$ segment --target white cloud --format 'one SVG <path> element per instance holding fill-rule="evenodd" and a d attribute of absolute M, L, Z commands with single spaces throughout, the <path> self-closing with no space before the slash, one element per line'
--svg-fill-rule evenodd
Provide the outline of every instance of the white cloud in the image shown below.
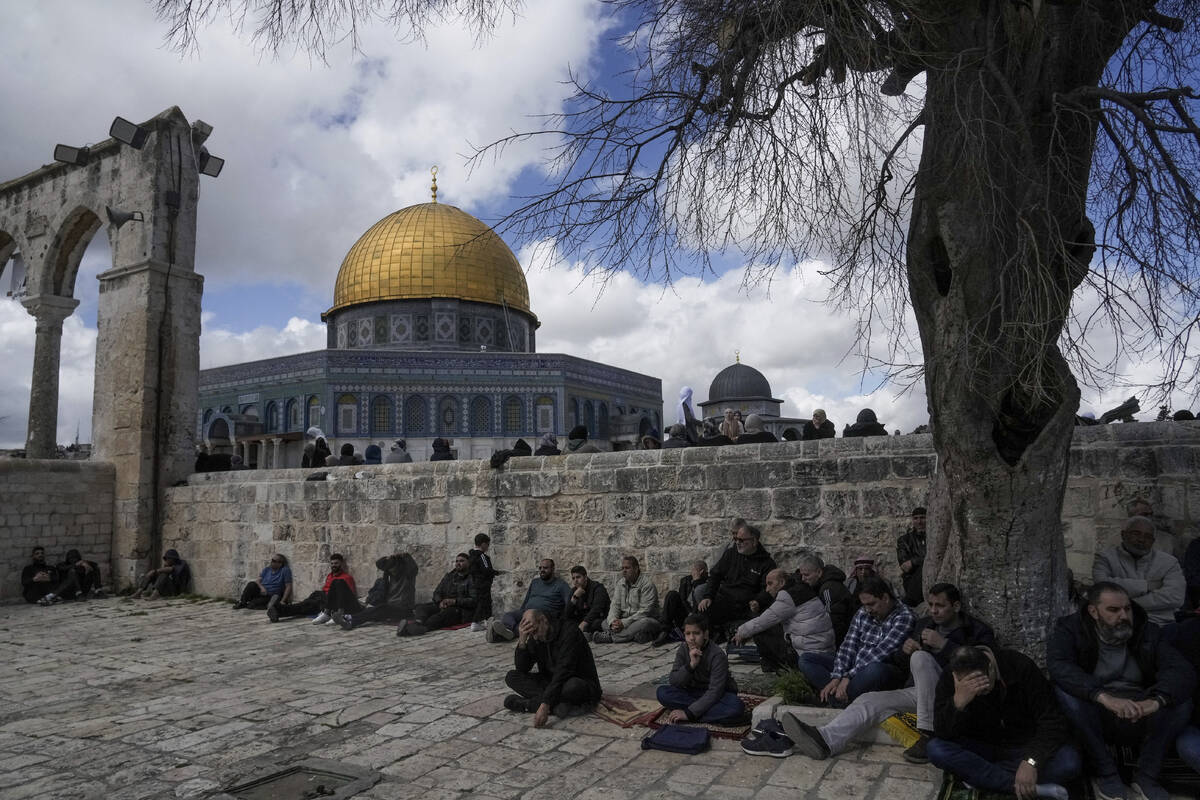
<path fill-rule="evenodd" d="M 239 333 L 219 328 L 203 329 L 200 345 L 201 368 L 229 365 L 266 358 L 324 349 L 326 342 L 326 329 L 324 325 L 293 316 L 281 330 L 267 326 L 261 326 L 253 330 Z"/>

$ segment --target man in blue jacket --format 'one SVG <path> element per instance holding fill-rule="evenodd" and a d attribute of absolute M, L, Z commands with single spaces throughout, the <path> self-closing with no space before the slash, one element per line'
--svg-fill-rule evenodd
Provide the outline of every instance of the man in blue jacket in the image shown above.
<path fill-rule="evenodd" d="M 487 631 L 485 638 L 490 642 L 512 641 L 517 635 L 516 630 L 525 611 L 534 609 L 542 612 L 551 619 L 557 619 L 563 615 L 570 601 L 572 591 L 568 584 L 555 574 L 555 563 L 553 559 L 545 558 L 539 564 L 538 577 L 531 581 L 521 606 L 516 610 L 505 613 L 502 617 L 494 619 Z"/>
<path fill-rule="evenodd" d="M 1170 795 L 1157 783 L 1164 755 L 1191 716 L 1195 674 L 1183 656 L 1161 638 L 1159 627 L 1147 621 L 1146 612 L 1130 600 L 1127 590 L 1114 582 L 1099 581 L 1088 590 L 1086 607 L 1057 621 L 1048 644 L 1047 667 L 1063 709 L 1075 729 L 1090 764 L 1096 800 L 1124 800 L 1129 797 L 1166 800 Z M 1140 754 L 1133 780 L 1133 793 L 1122 781 L 1105 742 L 1110 738 L 1140 742 Z"/>

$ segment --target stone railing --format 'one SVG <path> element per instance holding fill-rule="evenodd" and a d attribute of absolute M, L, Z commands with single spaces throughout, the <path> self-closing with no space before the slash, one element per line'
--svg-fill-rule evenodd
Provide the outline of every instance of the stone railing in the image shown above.
<path fill-rule="evenodd" d="M 98 562 L 108 583 L 113 525 L 114 468 L 111 464 L 82 461 L 5 458 L 0 461 L 0 601 L 19 600 L 21 596 L 20 573 L 29 562 L 32 548 L 39 545 L 46 549 L 46 561 L 53 565 L 61 561 L 67 549 L 78 549 L 86 559 Z"/>
<path fill-rule="evenodd" d="M 376 576 L 373 560 L 392 551 L 411 551 L 422 568 L 420 590 L 424 596 L 480 531 L 490 534 L 496 566 L 509 571 L 495 586 L 498 608 L 517 603 L 541 556 L 554 557 L 562 574 L 578 562 L 611 586 L 625 553 L 635 554 L 663 590 L 697 558 L 713 562 L 729 539 L 729 519 L 741 515 L 762 528 L 765 544 L 780 563 L 792 567 L 796 551 L 811 546 L 832 563 L 844 565 L 863 552 L 880 559 L 886 576 L 896 577 L 894 542 L 912 507 L 922 503 L 936 459 L 928 434 L 908 436 L 511 459 L 502 470 L 491 469 L 486 461 L 441 462 L 330 469 L 331 481 L 304 481 L 312 471 L 291 470 L 198 474 L 167 492 L 164 546 L 174 546 L 191 562 L 197 592 L 230 597 L 279 550 L 291 559 L 299 596 L 319 587 L 331 551 L 346 555 L 363 594 Z M 1142 423 L 1077 429 L 1063 518 L 1069 562 L 1078 574 L 1088 574 L 1094 549 L 1115 541 L 1127 501 L 1140 494 L 1155 504 L 1164 546 L 1181 553 L 1200 513 L 1200 423 Z"/>

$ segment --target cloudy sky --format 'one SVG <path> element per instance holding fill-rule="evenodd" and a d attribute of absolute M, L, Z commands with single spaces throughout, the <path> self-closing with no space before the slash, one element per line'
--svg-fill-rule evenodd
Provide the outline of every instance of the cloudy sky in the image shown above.
<path fill-rule="evenodd" d="M 595 0 L 527 0 L 523 13 L 482 43 L 454 26 L 431 29 L 424 44 L 402 44 L 383 26 L 366 30 L 360 53 L 335 48 L 326 65 L 300 56 L 263 56 L 224 23 L 203 31 L 198 52 L 182 57 L 164 44 L 164 29 L 146 0 L 110 0 L 106 3 L 42 0 L 7 15 L 0 37 L 6 68 L 0 79 L 0 101 L 8 112 L 0 123 L 0 181 L 20 176 L 49 161 L 55 143 L 85 144 L 103 140 L 114 115 L 142 121 L 173 105 L 216 128 L 207 146 L 228 161 L 219 179 L 202 179 L 197 270 L 205 276 L 201 357 L 204 367 L 321 348 L 326 336 L 318 314 L 329 306 L 338 265 L 353 242 L 375 221 L 398 208 L 428 200 L 429 166 L 439 165 L 440 198 L 488 221 L 505 213 L 513 195 L 538 187 L 544 156 L 537 143 L 519 144 L 467 174 L 463 153 L 512 132 L 537 126 L 532 117 L 561 110 L 568 67 L 585 78 L 604 79 L 621 59 L 611 45 L 612 23 Z M 662 378 L 667 417 L 682 384 L 694 387 L 696 401 L 707 399 L 708 382 L 741 351 L 741 360 L 764 372 L 789 416 L 804 416 L 820 405 L 840 427 L 869 404 L 887 426 L 908 431 L 927 420 L 923 388 L 882 387 L 856 354 L 853 318 L 821 303 L 828 290 L 814 263 L 780 265 L 769 290 L 742 290 L 743 267 L 735 264 L 722 276 L 665 287 L 618 274 L 601 293 L 578 265 L 537 257 L 531 248 L 518 248 L 539 319 L 538 349 L 592 358 Z M 87 252 L 75 287 L 80 306 L 64 326 L 58 439 L 89 439 L 98 275 L 109 261 L 107 240 L 99 234 Z M 0 448 L 24 444 L 33 343 L 33 319 L 14 301 L 0 297 L 0 357 L 9 369 L 0 387 Z M 1130 394 L 1128 387 L 1085 391 L 1083 410 L 1104 411 Z M 1122 365 L 1132 379 L 1151 374 L 1146 365 Z"/>

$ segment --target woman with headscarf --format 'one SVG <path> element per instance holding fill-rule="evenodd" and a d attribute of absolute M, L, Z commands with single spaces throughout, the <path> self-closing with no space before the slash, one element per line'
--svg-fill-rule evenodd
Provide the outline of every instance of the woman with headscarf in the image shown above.
<path fill-rule="evenodd" d="M 719 427 L 719 433 L 732 441 L 745 431 L 739 419 L 735 416 L 736 412 L 731 407 L 724 409 L 724 418 Z"/>
<path fill-rule="evenodd" d="M 555 435 L 551 433 L 547 433 L 541 437 L 538 448 L 532 454 L 536 456 L 554 456 L 561 455 L 561 450 L 557 447 L 558 441 Z"/>

